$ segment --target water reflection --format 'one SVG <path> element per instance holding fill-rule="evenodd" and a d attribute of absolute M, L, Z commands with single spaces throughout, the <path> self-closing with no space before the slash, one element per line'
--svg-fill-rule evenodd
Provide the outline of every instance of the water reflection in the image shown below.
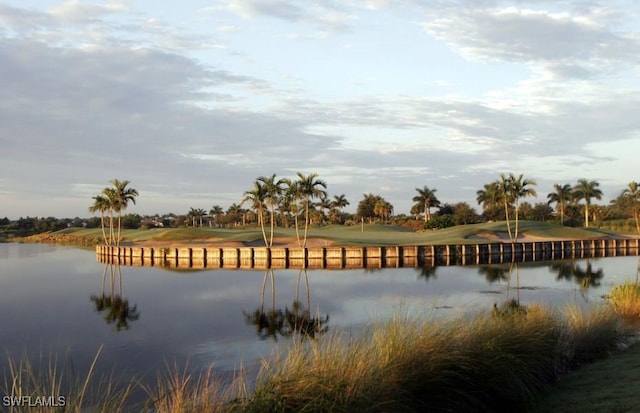
<path fill-rule="evenodd" d="M 318 313 L 315 317 L 311 315 L 311 305 L 308 275 L 306 269 L 300 270 L 297 277 L 295 298 L 290 310 L 288 306 L 283 310 L 276 306 L 275 291 L 275 273 L 274 269 L 267 269 L 264 274 L 262 285 L 260 306 L 253 312 L 242 311 L 247 325 L 253 325 L 259 338 L 263 340 L 270 338 L 276 341 L 279 336 L 284 337 L 298 336 L 302 339 L 315 337 L 328 331 L 329 314 L 322 316 Z M 265 297 L 267 280 L 271 280 L 271 307 L 265 311 Z M 304 274 L 306 297 L 306 307 L 300 299 L 300 289 L 301 279 Z"/>
<path fill-rule="evenodd" d="M 420 267 L 417 267 L 416 270 L 418 273 L 418 279 L 425 279 L 423 280 L 428 281 L 431 279 L 436 279 L 437 277 L 436 271 L 437 267 L 435 266 L 424 266 Z"/>
<path fill-rule="evenodd" d="M 584 262 L 584 269 L 580 262 L 573 261 L 569 262 L 554 262 L 550 264 L 550 270 L 557 273 L 556 279 L 559 281 L 565 280 L 570 281 L 574 281 L 579 287 L 582 297 L 588 302 L 588 297 L 587 293 L 590 288 L 599 287 L 604 276 L 604 270 L 601 268 L 594 270 L 593 265 L 590 259 L 586 259 Z"/>
<path fill-rule="evenodd" d="M 100 295 L 90 294 L 90 300 L 95 304 L 95 310 L 99 313 L 105 313 L 104 319 L 107 324 L 113 324 L 116 332 L 123 330 L 128 330 L 130 326 L 129 323 L 139 319 L 140 315 L 136 305 L 130 306 L 128 299 L 123 298 L 122 272 L 119 264 L 105 264 L 102 276 L 102 287 Z M 109 293 L 106 292 L 106 285 L 107 273 L 109 273 Z"/>

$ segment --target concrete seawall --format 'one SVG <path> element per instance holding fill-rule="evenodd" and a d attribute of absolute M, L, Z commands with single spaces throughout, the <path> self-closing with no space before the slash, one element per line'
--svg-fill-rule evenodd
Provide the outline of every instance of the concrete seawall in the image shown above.
<path fill-rule="evenodd" d="M 414 267 L 442 265 L 468 265 L 510 262 L 543 261 L 559 259 L 639 255 L 640 239 L 599 239 L 595 240 L 580 240 L 504 243 L 404 246 L 362 246 L 297 248 L 275 247 L 195 247 L 165 248 L 161 247 L 125 246 L 116 247 L 100 245 L 96 246 L 97 259 L 101 262 L 138 266 L 153 266 L 190 269 L 210 269 L 223 268 L 250 269 L 287 268 L 332 269 Z"/>

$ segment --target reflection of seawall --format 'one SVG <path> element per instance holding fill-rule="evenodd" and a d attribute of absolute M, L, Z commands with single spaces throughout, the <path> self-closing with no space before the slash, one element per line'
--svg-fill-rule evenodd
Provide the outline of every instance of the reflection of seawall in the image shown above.
<path fill-rule="evenodd" d="M 100 245 L 95 247 L 99 262 L 112 262 L 126 265 L 200 269 L 209 268 L 240 268 L 244 269 L 289 268 L 332 269 L 357 268 L 419 267 L 441 265 L 462 265 L 513 262 L 540 261 L 569 258 L 609 257 L 614 256 L 639 255 L 640 239 L 599 239 L 589 240 L 473 244 L 410 246 L 323 247 L 310 248 L 258 247 L 229 248 L 231 247 L 165 248 L 135 247 L 125 246 L 116 247 Z"/>

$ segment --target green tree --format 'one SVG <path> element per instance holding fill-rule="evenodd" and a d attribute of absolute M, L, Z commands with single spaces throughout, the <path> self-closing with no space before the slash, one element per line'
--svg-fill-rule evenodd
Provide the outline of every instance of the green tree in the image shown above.
<path fill-rule="evenodd" d="M 523 174 L 521 174 L 517 177 L 510 173 L 509 178 L 511 183 L 510 192 L 510 198 L 515 204 L 515 231 L 514 240 L 517 241 L 519 228 L 519 199 L 531 196 L 537 196 L 536 190 L 531 187 L 537 185 L 535 181 L 531 179 L 524 178 Z"/>
<path fill-rule="evenodd" d="M 623 190 L 622 195 L 628 199 L 631 204 L 633 216 L 635 220 L 636 228 L 637 232 L 640 232 L 640 185 L 635 181 L 633 181 L 628 184 L 628 187 Z"/>
<path fill-rule="evenodd" d="M 503 173 L 500 175 L 500 179 L 496 181 L 497 191 L 499 198 L 503 204 L 505 216 L 509 238 L 513 242 L 514 240 L 511 229 L 509 212 L 513 201 L 512 194 L 513 194 L 512 175 L 508 176 Z"/>
<path fill-rule="evenodd" d="M 264 201 L 269 206 L 270 212 L 270 238 L 267 247 L 271 247 L 273 244 L 275 217 L 275 207 L 279 204 L 281 195 L 283 190 L 282 186 L 284 182 L 282 179 L 276 181 L 276 174 L 273 174 L 269 177 L 260 176 L 257 181 L 260 182 L 264 192 Z"/>
<path fill-rule="evenodd" d="M 562 185 L 558 184 L 554 184 L 554 188 L 555 192 L 552 192 L 547 195 L 548 201 L 549 204 L 554 203 L 556 204 L 556 210 L 560 213 L 561 221 L 561 225 L 564 225 L 565 210 L 568 203 L 574 199 L 573 189 L 570 184 L 566 184 Z"/>
<path fill-rule="evenodd" d="M 220 218 L 224 215 L 224 211 L 222 207 L 218 205 L 213 205 L 209 212 L 209 217 L 213 217 L 213 221 L 216 225 L 217 227 L 220 223 Z M 210 219 L 209 224 L 211 227 L 212 219 L 211 221 Z"/>
<path fill-rule="evenodd" d="M 419 194 L 413 197 L 412 201 L 416 203 L 414 206 L 417 213 L 424 212 L 424 220 L 425 224 L 431 217 L 430 208 L 439 206 L 440 202 L 435 195 L 436 189 L 431 189 L 425 185 L 422 189 L 418 188 L 414 188 Z"/>
<path fill-rule="evenodd" d="M 300 246 L 304 248 L 306 245 L 309 221 L 309 216 L 311 200 L 315 198 L 321 199 L 326 198 L 327 194 L 326 189 L 327 185 L 323 180 L 317 179 L 319 174 L 313 173 L 306 176 L 300 172 L 298 172 L 297 190 L 303 201 L 305 213 L 305 222 L 304 237 Z"/>
<path fill-rule="evenodd" d="M 346 197 L 344 193 L 340 195 L 334 195 L 333 200 L 331 202 L 331 206 L 330 217 L 332 222 L 342 223 L 341 214 L 341 210 L 350 204 Z"/>
<path fill-rule="evenodd" d="M 91 213 L 100 212 L 100 218 L 101 228 L 103 236 L 104 241 L 106 245 L 110 245 L 109 239 L 107 239 L 105 228 L 105 212 L 109 211 L 111 205 L 109 200 L 106 196 L 102 195 L 97 195 L 92 198 L 94 200 L 94 204 L 88 209 Z"/>
<path fill-rule="evenodd" d="M 483 215 L 489 220 L 497 220 L 504 215 L 501 192 L 497 181 L 484 185 L 483 189 L 476 191 L 476 202 L 483 207 Z"/>
<path fill-rule="evenodd" d="M 264 241 L 266 246 L 268 245 L 268 241 L 264 226 L 264 219 L 263 215 L 265 196 L 266 198 L 266 192 L 264 188 L 259 181 L 255 181 L 254 185 L 252 190 L 246 191 L 244 193 L 244 197 L 241 203 L 242 206 L 245 202 L 249 202 L 252 209 L 256 211 L 257 216 L 257 220 L 261 228 Z"/>
<path fill-rule="evenodd" d="M 590 181 L 584 178 L 578 180 L 577 184 L 575 185 L 573 189 L 576 199 L 580 200 L 584 199 L 585 203 L 584 210 L 585 223 L 585 227 L 589 228 L 589 208 L 591 204 L 591 199 L 595 199 L 600 200 L 603 194 L 599 187 L 599 182 L 592 180 Z"/>
<path fill-rule="evenodd" d="M 122 211 L 126 209 L 131 201 L 134 205 L 136 202 L 136 198 L 139 194 L 137 190 L 129 187 L 130 181 L 128 180 L 121 181 L 117 179 L 114 179 L 110 181 L 113 187 L 108 191 L 112 204 L 111 210 L 118 213 L 118 230 L 116 240 L 116 245 L 120 244 L 121 225 Z"/>

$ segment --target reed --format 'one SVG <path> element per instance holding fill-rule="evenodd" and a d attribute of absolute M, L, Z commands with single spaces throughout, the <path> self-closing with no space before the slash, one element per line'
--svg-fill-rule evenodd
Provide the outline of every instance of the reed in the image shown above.
<path fill-rule="evenodd" d="M 565 371 L 596 360 L 604 358 L 614 351 L 619 349 L 628 336 L 628 330 L 617 315 L 605 306 L 597 306 L 587 312 L 576 305 L 568 305 L 564 311 L 564 325 L 562 338 L 559 343 L 558 356 L 560 370 Z"/>
<path fill-rule="evenodd" d="M 188 365 L 181 369 L 175 364 L 167 367 L 167 373 L 158 377 L 155 387 L 142 385 L 148 397 L 143 410 L 158 413 L 198 413 L 202 412 L 215 413 L 229 411 L 232 399 L 237 401 L 247 399 L 248 392 L 242 367 L 239 373 L 230 384 L 223 381 L 220 377 L 216 376 L 213 367 L 208 368 L 198 373 L 188 371 Z"/>
<path fill-rule="evenodd" d="M 468 319 L 461 318 L 445 321 L 396 316 L 389 321 L 375 325 L 357 337 L 345 337 L 335 334 L 319 342 L 297 343 L 285 354 L 280 355 L 266 363 L 247 411 L 425 411 L 482 411 L 496 409 L 512 409 L 527 402 L 540 390 L 555 381 L 555 351 L 560 334 L 560 325 L 552 313 L 537 307 L 525 312 L 502 317 L 485 314 Z"/>
<path fill-rule="evenodd" d="M 122 380 L 112 375 L 100 378 L 95 378 L 95 368 L 101 349 L 99 349 L 91 363 L 86 374 L 82 375 L 77 374 L 68 356 L 61 360 L 54 354 L 46 358 L 41 355 L 36 365 L 24 354 L 18 361 L 8 356 L 8 368 L 2 385 L 3 401 L 3 406 L 8 413 L 30 412 L 83 412 L 89 409 L 93 412 L 107 412 L 122 411 L 128 400 L 134 387 L 132 382 L 124 384 Z M 12 400 L 16 402 L 5 403 Z"/>
<path fill-rule="evenodd" d="M 640 283 L 628 281 L 622 284 L 613 286 L 608 296 L 609 303 L 614 311 L 622 316 L 636 318 L 640 317 Z"/>

